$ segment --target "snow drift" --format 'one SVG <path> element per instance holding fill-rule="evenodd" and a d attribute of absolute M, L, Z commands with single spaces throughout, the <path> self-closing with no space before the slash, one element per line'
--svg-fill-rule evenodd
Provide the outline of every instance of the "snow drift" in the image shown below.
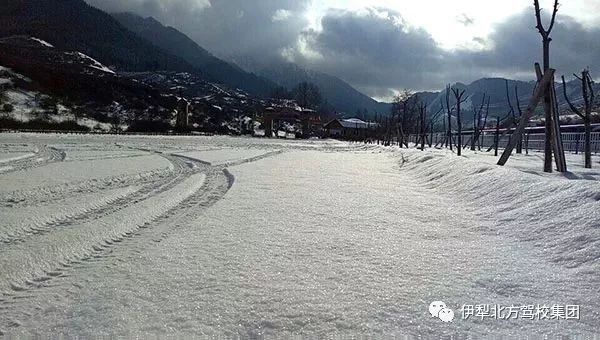
<path fill-rule="evenodd" d="M 600 182 L 593 180 L 575 180 L 560 176 L 549 177 L 539 173 L 520 171 L 509 166 L 505 167 L 482 163 L 477 160 L 440 153 L 411 151 L 403 151 L 403 170 L 411 172 L 416 181 L 424 182 L 427 186 L 456 196 L 456 205 L 471 205 L 478 215 L 494 222 L 495 229 L 485 231 L 500 234 L 507 234 L 515 238 L 535 244 L 554 262 L 570 267 L 594 267 L 594 272 L 598 272 L 600 253 Z"/>

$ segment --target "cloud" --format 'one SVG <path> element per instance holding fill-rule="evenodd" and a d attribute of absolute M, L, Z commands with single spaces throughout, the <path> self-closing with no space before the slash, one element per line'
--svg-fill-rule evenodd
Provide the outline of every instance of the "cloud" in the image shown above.
<path fill-rule="evenodd" d="M 128 11 L 145 16 L 152 16 L 164 24 L 172 26 L 187 34 L 201 45 L 217 55 L 224 57 L 251 57 L 280 56 L 283 49 L 295 44 L 302 30 L 308 25 L 307 20 L 303 15 L 310 0 L 262 0 L 258 1 L 238 0 L 86 0 L 91 4 L 109 12 Z"/>
<path fill-rule="evenodd" d="M 305 65 L 340 77 L 372 96 L 384 96 L 392 88 L 404 85 L 419 86 L 427 86 L 429 75 L 442 70 L 441 49 L 426 30 L 408 26 L 399 13 L 394 11 L 373 8 L 360 12 L 341 10 L 330 10 L 321 21 L 322 29 L 318 31 L 312 30 L 304 32 L 303 39 L 306 49 L 317 55 L 321 58 L 311 58 L 301 51 L 295 60 Z"/>
<path fill-rule="evenodd" d="M 535 19 L 530 11 L 525 11 L 514 16 L 505 22 L 496 26 L 494 31 L 487 40 L 491 49 L 477 52 L 465 51 L 458 51 L 453 57 L 457 60 L 490 73 L 503 73 L 509 76 L 523 73 L 532 72 L 534 61 L 542 62 L 542 44 L 541 37 L 535 29 Z M 570 17 L 566 16 L 559 16 L 552 32 L 551 55 L 551 66 L 556 69 L 559 74 L 569 74 L 588 66 L 595 67 L 600 67 L 600 44 L 598 44 L 598 36 L 600 36 L 600 27 L 587 28 Z"/>
<path fill-rule="evenodd" d="M 279 9 L 273 14 L 272 19 L 272 21 L 284 21 L 288 19 L 292 16 L 292 13 L 288 10 L 283 9 Z"/>
<path fill-rule="evenodd" d="M 535 28 L 535 18 L 531 10 L 524 11 L 495 26 L 492 34 L 486 38 L 478 37 L 473 41 L 482 47 L 478 50 L 461 49 L 449 51 L 440 47 L 426 31 L 407 25 L 398 12 L 371 9 L 360 12 L 338 10 L 329 12 L 322 20 L 322 29 L 318 31 L 311 30 L 304 33 L 305 51 L 310 51 L 313 58 L 304 52 L 304 58 L 296 55 L 295 60 L 309 67 L 338 76 L 369 95 L 376 97 L 390 97 L 397 89 L 410 88 L 421 90 L 442 88 L 445 83 L 463 82 L 467 83 L 482 77 L 500 76 L 528 80 L 534 79 L 533 63 L 542 59 L 541 38 Z M 596 42 L 600 33 L 600 27 L 587 28 L 569 16 L 559 16 L 552 35 L 551 62 L 559 74 L 570 74 L 588 66 L 600 68 L 600 45 Z M 315 53 L 322 58 L 314 58 Z"/>
<path fill-rule="evenodd" d="M 162 18 L 171 15 L 173 16 L 185 14 L 186 12 L 190 15 L 197 14 L 210 5 L 210 0 L 85 0 L 91 5 L 99 8 L 108 12 L 132 12 L 144 16 L 153 16 L 157 18 Z"/>
<path fill-rule="evenodd" d="M 267 64 L 276 59 L 292 60 L 302 66 L 339 77 L 370 96 L 382 98 L 389 97 L 398 89 L 409 88 L 420 90 L 439 89 L 447 83 L 461 82 L 468 83 L 482 77 L 499 76 L 529 80 L 534 78 L 533 63 L 541 60 L 541 39 L 535 28 L 535 19 L 532 8 L 516 14 L 494 27 L 491 35 L 474 37 L 471 49 L 446 50 L 440 46 L 426 30 L 413 26 L 405 20 L 400 12 L 384 8 L 372 8 L 360 10 L 329 9 L 320 20 L 320 24 L 311 29 L 306 15 L 312 0 L 87 0 L 92 4 L 108 11 L 130 11 L 146 16 L 151 16 L 186 33 L 201 45 L 217 55 L 244 65 L 260 63 Z M 551 62 L 559 74 L 571 74 L 585 67 L 600 68 L 600 27 L 587 25 L 560 13 L 552 35 Z M 471 27 L 474 19 L 464 14 L 456 19 Z M 597 0 L 590 0 L 589 6 L 599 6 Z"/>

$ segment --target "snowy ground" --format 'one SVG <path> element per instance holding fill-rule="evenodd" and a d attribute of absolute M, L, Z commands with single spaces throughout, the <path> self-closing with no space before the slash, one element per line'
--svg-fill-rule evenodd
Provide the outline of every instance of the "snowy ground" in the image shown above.
<path fill-rule="evenodd" d="M 307 335 L 311 336 L 384 335 L 479 337 L 490 334 L 509 336 L 597 336 L 600 331 L 600 187 L 598 171 L 581 169 L 581 156 L 569 155 L 572 172 L 564 176 L 539 172 L 542 162 L 538 154 L 515 156 L 504 169 L 494 165 L 496 158 L 484 153 L 470 153 L 460 158 L 444 150 L 425 151 L 392 149 L 331 141 L 293 141 L 220 137 L 67 136 L 20 134 L 0 134 L 0 150 L 0 182 L 0 334 L 91 336 L 198 335 L 257 336 Z M 580 320 L 463 319 L 462 305 L 539 305 L 580 305 Z M 451 324 L 429 316 L 429 303 L 442 299 L 456 314 Z"/>

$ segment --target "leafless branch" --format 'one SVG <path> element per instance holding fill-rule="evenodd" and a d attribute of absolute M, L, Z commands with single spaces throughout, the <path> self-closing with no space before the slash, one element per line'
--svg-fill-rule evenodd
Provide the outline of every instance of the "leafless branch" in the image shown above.
<path fill-rule="evenodd" d="M 567 94 L 566 87 L 566 83 L 564 75 L 560 78 L 562 78 L 563 90 L 563 94 L 571 110 L 572 111 L 583 119 L 585 119 L 584 115 L 583 115 L 579 109 L 575 107 L 568 97 Z"/>
<path fill-rule="evenodd" d="M 554 26 L 556 19 L 557 13 L 559 8 L 559 4 L 558 0 L 555 0 L 553 8 L 553 11 L 549 27 L 546 30 L 544 27 L 541 16 L 541 9 L 539 4 L 539 0 L 534 0 L 535 13 L 537 22 L 537 26 L 536 27 L 544 39 L 548 39 L 551 32 Z"/>

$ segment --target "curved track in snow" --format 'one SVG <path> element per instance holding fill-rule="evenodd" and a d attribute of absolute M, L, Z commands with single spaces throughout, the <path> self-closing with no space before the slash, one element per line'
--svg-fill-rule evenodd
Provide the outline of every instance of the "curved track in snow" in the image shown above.
<path fill-rule="evenodd" d="M 40 167 L 51 163 L 64 161 L 66 155 L 64 151 L 56 148 L 50 147 L 46 145 L 36 145 L 34 155 L 30 157 L 27 157 L 4 163 L 2 165 L 4 169 L 1 173 L 7 173 L 14 172 L 36 167 Z"/>
<path fill-rule="evenodd" d="M 234 179 L 226 167 L 277 155 L 279 151 L 226 164 L 213 166 L 202 160 L 131 147 L 138 150 L 157 155 L 169 161 L 171 165 L 168 169 L 143 172 L 137 174 L 82 181 L 29 190 L 11 192 L 0 196 L 0 212 L 5 211 L 8 217 L 0 226 L 0 265 L 3 269 L 0 279 L 0 335 L 19 329 L 20 321 L 32 313 L 31 306 L 37 306 L 45 300 L 50 291 L 58 296 L 69 296 L 69 288 L 80 283 L 70 281 L 71 277 L 86 271 L 95 271 L 97 266 L 106 267 L 124 261 L 135 261 L 140 251 L 152 244 L 156 244 L 183 226 L 184 221 L 195 218 L 204 210 L 220 200 L 233 185 Z M 65 154 L 60 157 L 51 159 L 64 160 Z M 60 154 L 49 151 L 56 156 Z"/>

